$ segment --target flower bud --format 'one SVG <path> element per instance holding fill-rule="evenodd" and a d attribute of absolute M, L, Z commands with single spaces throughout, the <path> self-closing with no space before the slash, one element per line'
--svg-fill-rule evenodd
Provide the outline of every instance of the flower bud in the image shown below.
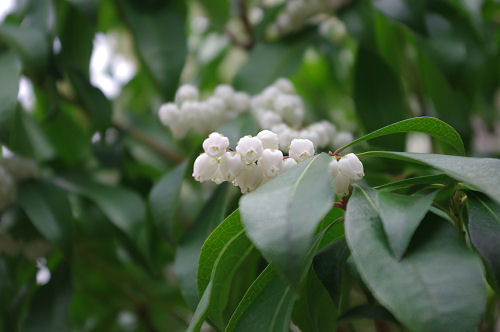
<path fill-rule="evenodd" d="M 241 172 L 245 166 L 239 154 L 233 151 L 227 151 L 221 156 L 219 168 L 223 177 L 227 181 L 233 181 Z"/>
<path fill-rule="evenodd" d="M 188 131 L 189 127 L 184 116 L 179 108 L 173 103 L 166 103 L 161 106 L 158 112 L 160 120 L 162 124 L 169 127 L 175 139 L 179 139 L 184 137 Z"/>
<path fill-rule="evenodd" d="M 309 128 L 308 129 L 304 129 L 299 132 L 299 137 L 302 138 L 310 140 L 314 145 L 315 147 L 319 145 L 319 135 L 314 131 Z"/>
<path fill-rule="evenodd" d="M 286 78 L 278 78 L 273 85 L 281 92 L 285 94 L 293 94 L 295 93 L 295 89 L 291 81 Z"/>
<path fill-rule="evenodd" d="M 193 171 L 192 175 L 195 180 L 200 182 L 204 182 L 212 179 L 215 175 L 218 168 L 218 163 L 216 159 L 211 157 L 205 153 L 201 153 L 196 159 L 193 166 Z"/>
<path fill-rule="evenodd" d="M 202 145 L 205 153 L 211 157 L 216 158 L 222 156 L 226 151 L 229 145 L 229 139 L 226 137 L 216 132 L 211 133 L 207 139 L 205 139 Z"/>
<path fill-rule="evenodd" d="M 259 159 L 262 154 L 263 148 L 262 143 L 257 137 L 247 136 L 243 136 L 238 142 L 236 147 L 236 151 L 240 154 L 242 159 L 245 163 L 249 164 L 253 163 Z"/>
<path fill-rule="evenodd" d="M 264 149 L 278 149 L 279 147 L 279 136 L 275 133 L 269 130 L 263 130 L 258 133 L 257 137 L 262 143 Z"/>
<path fill-rule="evenodd" d="M 287 158 L 282 161 L 282 173 L 289 169 L 297 164 L 297 162 L 292 158 Z"/>
<path fill-rule="evenodd" d="M 248 110 L 250 106 L 250 98 L 248 94 L 241 92 L 235 92 L 231 100 L 230 106 L 233 111 L 237 114 L 241 114 Z"/>
<path fill-rule="evenodd" d="M 183 84 L 177 91 L 175 97 L 175 101 L 180 105 L 187 101 L 197 101 L 199 96 L 199 93 L 198 88 L 190 84 Z"/>
<path fill-rule="evenodd" d="M 306 139 L 293 139 L 290 145 L 289 154 L 289 156 L 296 160 L 298 162 L 300 162 L 304 160 L 310 156 L 314 155 L 315 152 L 313 143 L 310 140 Z"/>
<path fill-rule="evenodd" d="M 345 176 L 350 179 L 356 180 L 360 180 L 364 175 L 363 165 L 357 156 L 353 153 L 350 153 L 340 159 L 338 163 L 339 172 Z"/>
<path fill-rule="evenodd" d="M 334 188 L 335 190 L 336 195 L 342 198 L 348 195 L 349 193 L 349 178 L 348 178 L 341 173 L 338 173 L 337 176 L 333 177 Z"/>
<path fill-rule="evenodd" d="M 338 175 L 339 171 L 338 162 L 336 158 L 334 157 L 332 157 L 332 159 L 330 163 L 329 164 L 329 169 L 332 177 L 334 178 Z"/>
<path fill-rule="evenodd" d="M 244 194 L 252 191 L 256 189 L 261 183 L 263 179 L 263 176 L 261 168 L 255 164 L 248 164 L 244 166 L 244 167 L 241 173 L 236 177 L 235 182 L 240 188 L 241 192 Z"/>
<path fill-rule="evenodd" d="M 219 98 L 225 103 L 226 107 L 230 107 L 235 92 L 232 86 L 225 84 L 219 84 L 215 89 L 214 93 L 215 97 Z"/>
<path fill-rule="evenodd" d="M 257 114 L 256 118 L 259 126 L 264 129 L 269 129 L 276 125 L 280 125 L 283 121 L 282 117 L 278 114 L 271 111 L 265 110 L 259 110 L 261 111 L 255 114 Z"/>
<path fill-rule="evenodd" d="M 280 174 L 282 167 L 283 159 L 283 155 L 280 150 L 268 149 L 264 149 L 262 155 L 258 160 L 258 164 L 261 168 L 264 175 L 269 178 L 273 178 Z"/>

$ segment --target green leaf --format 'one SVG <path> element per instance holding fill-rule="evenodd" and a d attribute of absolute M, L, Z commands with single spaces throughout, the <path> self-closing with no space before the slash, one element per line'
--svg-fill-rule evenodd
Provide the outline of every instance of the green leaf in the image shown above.
<path fill-rule="evenodd" d="M 66 193 L 59 188 L 47 183 L 24 183 L 19 188 L 18 200 L 21 206 L 33 224 L 43 236 L 60 248 L 65 251 L 69 250 L 72 243 L 72 228 L 73 218 L 69 202 Z"/>
<path fill-rule="evenodd" d="M 165 174 L 153 187 L 149 195 L 149 200 L 152 216 L 158 230 L 167 235 L 173 241 L 172 230 L 173 232 L 174 215 L 178 205 L 182 181 L 186 172 L 187 166 L 187 161 L 185 161 Z"/>
<path fill-rule="evenodd" d="M 86 75 L 77 70 L 69 69 L 67 71 L 68 77 L 76 92 L 79 100 L 82 104 L 87 112 L 89 112 L 89 116 L 92 122 L 93 126 L 96 130 L 103 131 L 111 125 L 112 109 L 111 103 L 98 88 L 91 85 Z"/>
<path fill-rule="evenodd" d="M 348 147 L 370 139 L 396 133 L 413 132 L 418 132 L 425 133 L 451 146 L 463 156 L 465 153 L 465 147 L 459 134 L 455 129 L 439 119 L 432 117 L 417 117 L 410 119 L 400 121 L 374 131 L 353 141 L 338 150 L 341 151 Z"/>
<path fill-rule="evenodd" d="M 265 43 L 257 44 L 251 51 L 248 61 L 240 68 L 235 78 L 235 89 L 242 90 L 251 93 L 257 93 L 274 82 L 278 77 L 288 77 L 294 74 L 299 68 L 301 64 L 304 51 L 310 45 L 308 36 L 304 36 L 304 38 L 295 38 L 284 41 L 264 44 Z"/>
<path fill-rule="evenodd" d="M 496 280 L 497 285 L 500 286 L 500 206 L 489 200 L 475 195 L 469 195 L 469 222 L 468 226 L 471 240 L 473 244 L 489 265 Z"/>
<path fill-rule="evenodd" d="M 317 276 L 331 296 L 337 306 L 339 305 L 341 296 L 342 270 L 344 265 L 349 255 L 349 250 L 345 238 L 340 238 L 335 240 L 330 244 L 319 251 L 315 256 L 313 260 L 313 266 Z"/>
<path fill-rule="evenodd" d="M 312 332 L 335 331 L 337 316 L 335 305 L 315 273 L 313 269 L 311 269 L 301 292 L 293 308 L 292 317 L 293 322 L 299 327 L 302 332 Z"/>
<path fill-rule="evenodd" d="M 357 186 L 350 198 L 346 213 L 346 238 L 359 273 L 376 298 L 412 331 L 472 331 L 476 329 L 480 321 L 485 306 L 485 285 L 483 280 L 481 263 L 477 256 L 466 246 L 460 233 L 448 223 L 430 213 L 417 231 L 405 257 L 399 261 L 393 256 L 384 234 L 382 225 L 374 203 L 375 195 L 373 191 L 367 192 Z"/>
<path fill-rule="evenodd" d="M 206 9 L 208 16 L 210 20 L 210 24 L 216 29 L 220 31 L 223 31 L 226 24 L 230 17 L 231 11 L 231 5 L 229 0 L 212 0 L 208 1 L 203 1 L 202 4 L 205 9 Z"/>
<path fill-rule="evenodd" d="M 365 130 L 368 131 L 373 131 L 407 117 L 405 110 L 403 90 L 398 77 L 394 74 L 389 66 L 376 54 L 360 46 L 358 52 L 355 66 L 354 81 L 354 100 L 357 112 Z M 378 141 L 381 144 L 396 150 L 402 150 L 404 147 L 404 140 L 391 138 L 386 138 Z"/>
<path fill-rule="evenodd" d="M 185 8 L 180 8 L 171 2 L 165 2 L 152 8 L 135 3 L 131 0 L 118 0 L 119 6 L 123 13 L 126 21 L 130 28 L 133 35 L 138 53 L 147 70 L 157 85 L 164 98 L 168 99 L 172 99 L 177 88 L 181 72 L 184 65 L 187 54 L 187 43 L 185 15 Z"/>
<path fill-rule="evenodd" d="M 115 226 L 122 231 L 137 245 L 145 221 L 145 206 L 141 197 L 135 192 L 123 187 L 107 185 L 95 182 L 86 178 L 76 177 L 69 177 L 65 178 L 59 178 L 55 180 L 58 185 L 68 190 L 85 197 L 97 205 Z"/>
<path fill-rule="evenodd" d="M 393 253 L 397 259 L 401 259 L 410 243 L 412 236 L 422 220 L 429 210 L 432 204 L 437 192 L 422 196 L 409 196 L 388 192 L 381 191 L 377 193 L 376 202 L 384 230 Z"/>
<path fill-rule="evenodd" d="M 256 331 L 269 332 L 287 332 L 294 302 L 296 297 L 287 284 L 276 274 L 271 265 L 268 265 L 246 292 L 243 298 L 233 314 L 226 328 L 226 332 L 236 331 L 241 332 L 252 332 Z"/>
<path fill-rule="evenodd" d="M 309 158 L 278 177 L 266 183 L 250 194 L 244 195 L 240 201 L 240 213 L 248 235 L 254 244 L 268 261 L 273 264 L 281 275 L 295 287 L 299 283 L 300 273 L 304 268 L 306 254 L 310 247 L 313 235 L 319 223 L 331 208 L 333 200 L 333 186 L 328 168 L 331 158 L 326 154 L 322 154 Z"/>
<path fill-rule="evenodd" d="M 350 309 L 341 315 L 338 320 L 341 322 L 355 319 L 359 319 L 363 318 L 367 319 L 387 321 L 392 322 L 398 324 L 398 323 L 392 314 L 383 307 L 378 305 L 361 305 Z"/>
<path fill-rule="evenodd" d="M 497 175 L 500 174 L 500 159 L 488 158 L 481 158 L 465 157 L 435 154 L 426 154 L 399 152 L 371 151 L 357 155 L 360 157 L 378 157 L 402 160 L 423 164 L 438 169 L 453 178 L 477 189 L 485 193 L 498 203 L 500 203 L 500 177 Z"/>
<path fill-rule="evenodd" d="M 428 184 L 445 183 L 453 180 L 445 174 L 434 174 L 432 175 L 426 175 L 417 177 L 409 178 L 402 180 L 392 182 L 378 186 L 373 189 L 379 190 L 396 187 L 403 186 L 407 186 L 417 184 Z"/>
<path fill-rule="evenodd" d="M 243 226 L 240 220 L 238 211 L 235 211 L 219 225 L 205 242 L 202 248 L 200 256 L 198 272 L 198 293 L 203 294 L 189 326 L 188 331 L 199 331 L 206 315 L 211 318 L 212 322 L 221 329 L 225 326 L 224 311 L 227 303 L 233 276 L 238 268 L 252 250 L 253 246 L 246 236 Z"/>
<path fill-rule="evenodd" d="M 0 53 L 0 71 L 3 75 L 0 75 L 0 86 L 3 86 L 0 90 L 0 139 L 5 140 L 8 136 L 8 131 L 16 108 L 19 83 L 19 79 L 21 72 L 21 66 L 15 54 L 9 51 Z"/>
<path fill-rule="evenodd" d="M 228 183 L 225 183 L 218 186 L 218 187 L 204 206 L 188 232 L 182 238 L 177 248 L 174 264 L 174 270 L 177 277 L 182 294 L 187 303 L 194 309 L 198 305 L 197 284 L 197 277 L 198 263 L 202 246 L 205 240 L 208 236 L 224 218 L 227 203 Z"/>
<path fill-rule="evenodd" d="M 9 135 L 9 148 L 21 155 L 43 161 L 50 159 L 56 154 L 54 148 L 50 142 L 34 119 L 24 111 L 18 107 L 14 113 L 13 125 L 12 126 Z"/>

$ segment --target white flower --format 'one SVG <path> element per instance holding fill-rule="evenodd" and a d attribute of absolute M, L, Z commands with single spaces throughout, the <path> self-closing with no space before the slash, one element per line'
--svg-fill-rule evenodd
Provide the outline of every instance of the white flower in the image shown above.
<path fill-rule="evenodd" d="M 335 137 L 333 141 L 335 147 L 341 147 L 349 143 L 353 140 L 353 136 L 352 133 L 345 131 L 340 131 Z"/>
<path fill-rule="evenodd" d="M 349 178 L 348 178 L 341 173 L 338 173 L 333 179 L 334 186 L 336 195 L 342 198 L 349 194 Z"/>
<path fill-rule="evenodd" d="M 238 142 L 236 147 L 236 151 L 240 154 L 243 161 L 248 164 L 254 163 L 255 161 L 259 159 L 262 154 L 263 148 L 262 142 L 257 137 L 247 136 L 243 136 Z"/>
<path fill-rule="evenodd" d="M 287 158 L 282 161 L 282 172 L 284 172 L 297 164 L 297 162 L 292 158 Z"/>
<path fill-rule="evenodd" d="M 232 86 L 225 84 L 219 84 L 215 89 L 214 93 L 215 97 L 219 98 L 225 103 L 226 107 L 230 106 L 234 95 L 234 90 Z"/>
<path fill-rule="evenodd" d="M 229 139 L 221 134 L 216 132 L 212 132 L 207 139 L 205 139 L 202 145 L 205 153 L 211 157 L 216 158 L 222 156 L 226 151 L 229 145 Z"/>
<path fill-rule="evenodd" d="M 218 169 L 218 163 L 216 159 L 211 157 L 205 153 L 201 153 L 196 159 L 193 166 L 193 171 L 192 175 L 194 179 L 200 182 L 204 182 L 212 179 L 215 175 Z"/>
<path fill-rule="evenodd" d="M 228 151 L 223 154 L 220 159 L 220 164 L 219 168 L 221 172 L 224 179 L 228 181 L 234 181 L 235 177 L 239 175 L 245 166 L 239 154 L 233 151 Z"/>
<path fill-rule="evenodd" d="M 279 136 L 275 133 L 269 130 L 262 130 L 264 131 L 260 131 L 257 135 L 257 138 L 261 140 L 264 149 L 278 149 L 279 147 Z"/>
<path fill-rule="evenodd" d="M 274 109 L 282 116 L 283 120 L 292 126 L 295 127 L 299 126 L 302 122 L 304 114 L 304 106 L 301 98 L 296 95 L 279 94 L 274 101 Z"/>
<path fill-rule="evenodd" d="M 291 81 L 285 78 L 278 78 L 273 85 L 281 92 L 287 94 L 293 94 L 295 93 L 295 89 Z"/>
<path fill-rule="evenodd" d="M 177 90 L 175 98 L 176 103 L 180 105 L 187 101 L 197 101 L 199 96 L 199 92 L 197 88 L 194 86 L 190 84 L 186 84 L 184 85 L 183 85 Z"/>
<path fill-rule="evenodd" d="M 219 166 L 214 175 L 211 179 L 213 183 L 220 184 L 225 181 L 225 179 L 222 174 Z"/>
<path fill-rule="evenodd" d="M 283 159 L 283 155 L 280 150 L 270 149 L 264 149 L 262 155 L 258 160 L 258 164 L 262 169 L 263 174 L 267 177 L 271 178 L 275 177 L 280 174 L 282 167 Z"/>
<path fill-rule="evenodd" d="M 334 178 L 338 175 L 339 171 L 339 168 L 337 159 L 334 157 L 332 157 L 332 159 L 330 163 L 329 164 L 329 169 L 332 176 Z"/>
<path fill-rule="evenodd" d="M 238 114 L 240 114 L 248 110 L 250 106 L 250 98 L 248 94 L 241 92 L 235 92 L 231 100 L 230 105 L 231 109 L 237 113 Z"/>
<path fill-rule="evenodd" d="M 280 125 L 273 126 L 271 130 L 272 131 L 278 134 L 279 138 L 279 145 L 281 150 L 286 152 L 287 151 L 288 151 L 292 140 L 298 136 L 298 132 L 297 132 L 289 127 L 285 124 L 278 124 Z"/>
<path fill-rule="evenodd" d="M 268 109 L 273 109 L 274 100 L 280 95 L 280 91 L 275 87 L 273 86 L 269 86 L 264 89 L 260 95 L 262 99 L 261 102 L 262 107 Z"/>
<path fill-rule="evenodd" d="M 159 117 L 162 124 L 169 127 L 175 139 L 183 138 L 186 134 L 189 129 L 188 124 L 180 109 L 173 103 L 166 103 L 161 106 L 159 110 Z"/>
<path fill-rule="evenodd" d="M 319 145 L 319 135 L 314 131 L 308 128 L 309 129 L 304 129 L 299 132 L 299 137 L 301 138 L 310 140 L 314 145 L 315 147 Z"/>
<path fill-rule="evenodd" d="M 241 173 L 236 177 L 235 182 L 240 188 L 242 193 L 247 193 L 252 191 L 256 189 L 261 183 L 263 179 L 263 176 L 261 168 L 255 164 L 249 164 L 245 165 Z"/>
<path fill-rule="evenodd" d="M 296 160 L 298 162 L 300 162 L 304 160 L 308 157 L 314 155 L 315 150 L 314 149 L 314 145 L 310 140 L 306 139 L 293 139 L 290 145 L 289 154 L 289 156 Z"/>
<path fill-rule="evenodd" d="M 338 163 L 339 172 L 345 176 L 350 179 L 356 180 L 360 180 L 364 175 L 363 165 L 357 156 L 353 153 L 350 153 L 340 159 Z"/>
<path fill-rule="evenodd" d="M 273 126 L 281 124 L 283 121 L 282 117 L 278 114 L 274 112 L 267 110 L 263 110 L 263 109 L 256 112 L 256 117 L 260 128 L 267 129 L 271 129 Z"/>

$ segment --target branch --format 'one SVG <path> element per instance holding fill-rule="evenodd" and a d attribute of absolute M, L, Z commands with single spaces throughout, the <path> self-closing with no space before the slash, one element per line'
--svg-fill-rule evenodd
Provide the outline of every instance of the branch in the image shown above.
<path fill-rule="evenodd" d="M 245 0 L 239 0 L 239 10 L 240 18 L 242 21 L 245 30 L 248 35 L 249 39 L 248 46 L 247 44 L 247 49 L 251 49 L 253 47 L 254 43 L 254 39 L 253 28 L 250 21 L 249 22 L 248 16 L 247 5 Z"/>

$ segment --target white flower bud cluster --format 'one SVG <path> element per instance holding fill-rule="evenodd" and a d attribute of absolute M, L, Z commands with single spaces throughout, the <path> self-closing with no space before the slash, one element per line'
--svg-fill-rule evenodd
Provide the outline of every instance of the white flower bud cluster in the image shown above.
<path fill-rule="evenodd" d="M 349 194 L 349 188 L 350 180 L 361 180 L 364 176 L 364 172 L 363 165 L 357 156 L 353 153 L 349 153 L 338 160 L 334 157 L 332 157 L 332 160 L 329 165 L 330 172 L 333 178 L 336 195 L 342 198 Z"/>
<path fill-rule="evenodd" d="M 227 180 L 240 188 L 242 193 L 247 193 L 252 191 L 262 184 L 282 173 L 315 153 L 314 143 L 307 139 L 293 139 L 290 144 L 289 157 L 284 157 L 279 147 L 279 138 L 277 134 L 268 130 L 262 130 L 256 137 L 244 136 L 237 142 L 236 151 L 228 150 L 229 144 L 228 138 L 216 132 L 211 133 L 203 143 L 204 152 L 197 157 L 194 163 L 192 176 L 199 182 L 212 181 L 219 184 Z"/>
<path fill-rule="evenodd" d="M 352 135 L 346 132 L 341 132 L 337 134 L 335 125 L 325 120 L 317 122 L 305 127 L 301 127 L 305 112 L 305 108 L 302 98 L 296 94 L 293 84 L 287 79 L 283 78 L 279 78 L 275 83 L 265 89 L 259 94 L 253 97 L 251 101 L 251 110 L 260 128 L 270 130 L 278 134 L 281 150 L 287 152 L 291 142 L 295 138 L 303 138 L 312 141 L 317 148 L 324 148 L 332 146 L 342 146 L 346 135 Z"/>
<path fill-rule="evenodd" d="M 286 4 L 282 12 L 278 16 L 275 22 L 268 27 L 270 36 L 275 34 L 282 35 L 301 29 L 309 19 L 319 14 L 329 13 L 341 6 L 344 2 L 344 0 L 289 0 Z"/>
<path fill-rule="evenodd" d="M 246 93 L 240 92 L 236 92 L 231 86 L 223 84 L 217 86 L 212 96 L 208 97 L 203 101 L 199 99 L 199 91 L 195 86 L 188 84 L 180 86 L 176 93 L 175 102 L 164 103 L 160 108 L 158 113 L 160 120 L 164 125 L 169 127 L 174 137 L 178 139 L 185 137 L 190 128 L 198 134 L 204 134 L 216 128 L 223 123 L 249 110 L 250 98 Z"/>

